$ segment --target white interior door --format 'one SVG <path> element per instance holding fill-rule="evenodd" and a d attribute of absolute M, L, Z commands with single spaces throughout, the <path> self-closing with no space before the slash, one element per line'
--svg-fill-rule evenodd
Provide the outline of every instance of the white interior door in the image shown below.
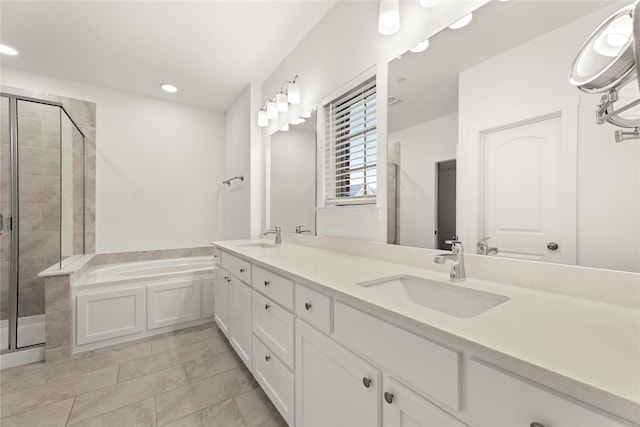
<path fill-rule="evenodd" d="M 575 216 L 563 211 L 562 194 L 563 178 L 562 119 L 560 114 L 509 125 L 483 134 L 480 159 L 481 183 L 479 238 L 491 237 L 490 246 L 498 247 L 499 255 L 518 258 L 553 262 L 572 263 L 571 257 L 575 255 L 575 244 L 568 239 L 563 242 L 563 228 L 575 227 Z"/>

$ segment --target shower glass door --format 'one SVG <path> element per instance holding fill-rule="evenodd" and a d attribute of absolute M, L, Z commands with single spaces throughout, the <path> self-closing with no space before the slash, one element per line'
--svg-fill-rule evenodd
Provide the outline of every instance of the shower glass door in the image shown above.
<path fill-rule="evenodd" d="M 2 96 L 0 99 L 0 216 L 0 318 L 0 350 L 4 350 L 8 349 L 9 341 L 9 297 L 10 275 L 10 232 L 9 228 L 10 212 L 10 178 L 11 174 L 10 153 L 10 142 L 11 138 L 9 122 L 9 98 Z"/>
<path fill-rule="evenodd" d="M 44 343 L 44 279 L 37 274 L 60 261 L 61 233 L 61 187 L 62 117 L 63 113 L 60 107 L 26 100 L 17 100 L 17 188 L 18 210 L 12 213 L 19 219 L 14 222 L 13 233 L 18 239 L 17 246 L 17 344 L 18 348 Z"/>

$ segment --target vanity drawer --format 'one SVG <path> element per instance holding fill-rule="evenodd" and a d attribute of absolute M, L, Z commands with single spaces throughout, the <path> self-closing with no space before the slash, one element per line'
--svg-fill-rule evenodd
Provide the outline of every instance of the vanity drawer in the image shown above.
<path fill-rule="evenodd" d="M 295 300 L 295 312 L 299 317 L 316 327 L 329 334 L 331 333 L 331 298 L 307 287 L 297 284 L 296 283 Z"/>
<path fill-rule="evenodd" d="M 253 341 L 254 369 L 254 376 L 274 405 L 278 410 L 289 426 L 293 426 L 294 420 L 294 374 L 254 335 Z"/>
<path fill-rule="evenodd" d="M 237 261 L 237 265 L 236 270 L 233 274 L 247 284 L 251 284 L 251 279 L 252 265 L 248 262 L 242 259 L 238 258 Z"/>
<path fill-rule="evenodd" d="M 294 285 L 292 281 L 262 268 L 253 266 L 252 284 L 254 289 L 258 290 L 276 302 L 282 305 L 289 310 L 293 310 L 293 293 Z"/>
<path fill-rule="evenodd" d="M 227 252 L 221 252 L 221 258 L 220 265 L 224 268 L 230 273 L 235 274 L 237 270 L 238 261 L 237 257 Z"/>
<path fill-rule="evenodd" d="M 290 368 L 293 369 L 294 351 L 294 315 L 259 293 L 253 290 L 253 332 L 258 337 Z"/>
<path fill-rule="evenodd" d="M 490 427 L 498 425 L 513 426 L 528 426 L 535 422 L 548 427 L 556 426 L 619 427 L 624 426 L 588 408 L 586 404 L 581 404 L 571 398 L 552 391 L 542 386 L 500 368 L 495 367 L 473 356 L 469 361 L 467 372 L 469 386 L 466 401 L 466 407 L 469 418 L 474 426 L 483 427 Z"/>
<path fill-rule="evenodd" d="M 404 330 L 396 326 L 347 306 L 339 302 L 334 302 L 334 337 L 359 352 L 413 388 L 455 410 L 460 410 L 460 368 L 461 353 L 435 343 Z"/>

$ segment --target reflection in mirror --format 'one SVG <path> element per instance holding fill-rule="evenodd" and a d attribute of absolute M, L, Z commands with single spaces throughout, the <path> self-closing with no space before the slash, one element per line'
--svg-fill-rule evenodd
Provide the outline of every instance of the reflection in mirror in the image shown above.
<path fill-rule="evenodd" d="M 280 226 L 285 232 L 299 232 L 315 235 L 315 187 L 316 165 L 316 113 L 314 109 L 308 118 L 298 118 L 299 124 L 290 124 L 288 130 L 281 130 L 271 135 L 270 142 L 268 176 L 268 210 L 267 225 Z"/>
<path fill-rule="evenodd" d="M 593 116 L 602 95 L 583 93 L 570 84 L 568 76 L 573 59 L 586 40 L 601 23 L 627 3 L 618 1 L 572 1 L 490 2 L 474 12 L 474 19 L 468 26 L 458 30 L 446 29 L 430 39 L 430 47 L 422 53 L 406 53 L 389 64 L 389 160 L 397 165 L 396 221 L 388 226 L 395 231 L 397 244 L 430 248 L 442 247 L 441 241 L 457 234 L 468 253 L 572 264 L 636 272 L 640 272 L 640 143 L 633 140 L 616 143 L 613 136 L 616 126 L 608 123 L 597 125 Z M 454 187 L 441 181 L 454 175 Z M 443 174 L 443 165 L 456 173 Z"/>

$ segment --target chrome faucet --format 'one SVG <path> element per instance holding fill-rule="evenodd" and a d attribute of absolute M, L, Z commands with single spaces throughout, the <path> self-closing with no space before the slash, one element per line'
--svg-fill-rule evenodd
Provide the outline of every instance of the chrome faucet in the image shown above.
<path fill-rule="evenodd" d="M 272 226 L 271 228 L 266 230 L 263 234 L 265 236 L 271 234 L 275 234 L 275 244 L 279 246 L 282 242 L 281 233 L 281 227 L 277 226 Z"/>
<path fill-rule="evenodd" d="M 487 242 L 490 238 L 491 237 L 486 237 L 482 239 L 480 239 L 477 243 L 477 253 L 480 254 L 484 255 L 497 254 L 498 252 L 498 248 L 496 247 L 489 247 Z"/>
<path fill-rule="evenodd" d="M 306 233 L 311 234 L 311 230 L 307 229 L 306 229 L 304 225 L 298 225 L 300 226 L 296 226 L 295 233 L 298 234 L 302 234 Z"/>
<path fill-rule="evenodd" d="M 446 240 L 445 243 L 452 245 L 451 248 L 452 252 L 438 255 L 434 258 L 434 262 L 438 264 L 444 264 L 448 260 L 452 261 L 451 271 L 450 272 L 450 281 L 461 282 L 466 280 L 466 274 L 464 264 L 464 249 L 462 243 L 456 240 Z"/>

